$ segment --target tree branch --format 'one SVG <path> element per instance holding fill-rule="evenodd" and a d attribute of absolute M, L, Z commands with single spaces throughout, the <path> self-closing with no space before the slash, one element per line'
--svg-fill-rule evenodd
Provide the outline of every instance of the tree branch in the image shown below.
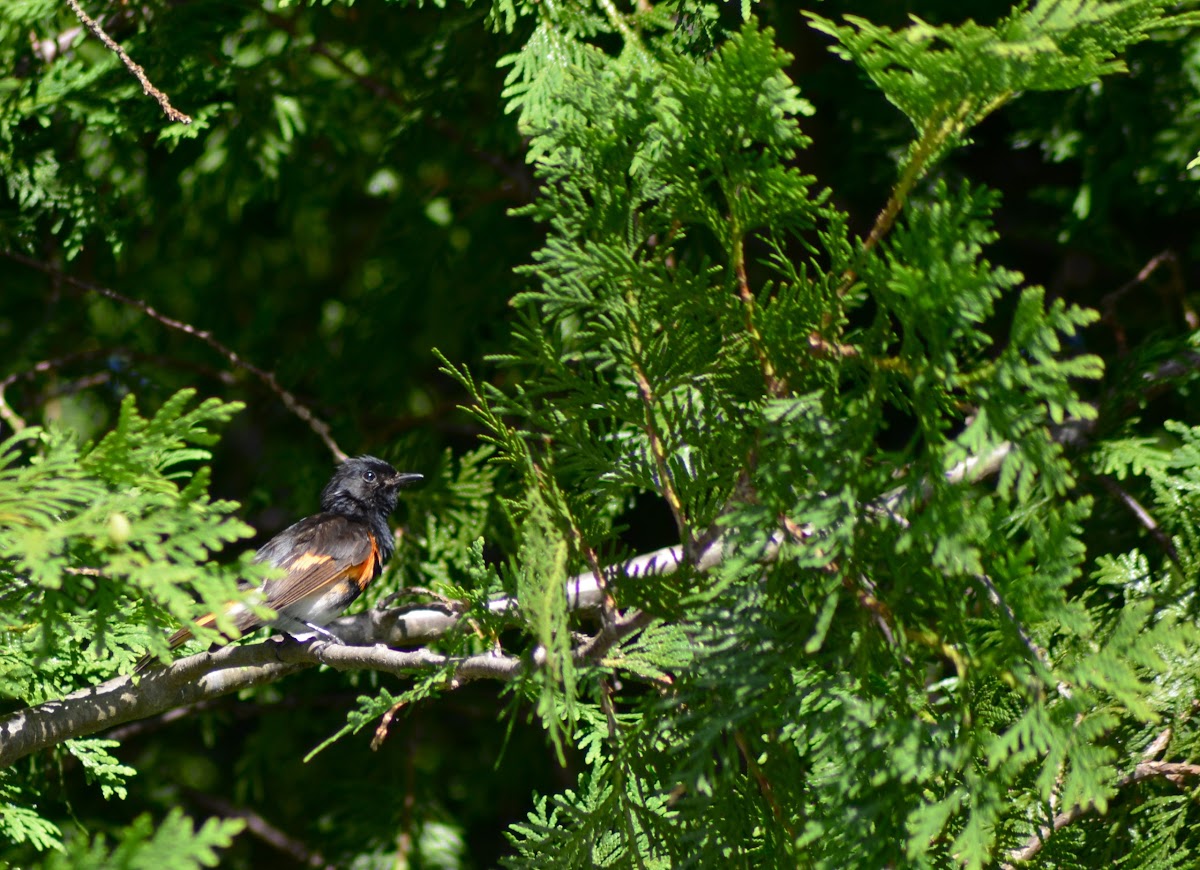
<path fill-rule="evenodd" d="M 167 95 L 155 87 L 149 80 L 143 68 L 131 59 L 121 46 L 106 33 L 99 23 L 87 15 L 76 0 L 66 0 L 67 4 L 84 25 L 111 51 L 117 55 L 125 66 L 135 77 L 141 85 L 144 93 L 154 98 L 169 119 L 178 123 L 191 124 L 193 119 L 172 106 Z"/>
<path fill-rule="evenodd" d="M 1147 509 L 1130 493 L 1108 475 L 1099 475 L 1095 478 L 1106 490 L 1120 501 L 1137 519 L 1176 566 L 1182 569 L 1179 555 L 1171 539 L 1162 529 Z"/>
<path fill-rule="evenodd" d="M 334 866 L 317 851 L 310 849 L 306 844 L 270 823 L 261 815 L 245 807 L 240 807 L 221 797 L 184 787 L 183 792 L 187 798 L 208 812 L 228 818 L 236 818 L 244 820 L 248 832 L 298 865 L 315 868 L 315 870 L 334 870 Z"/>
<path fill-rule="evenodd" d="M 308 667 L 325 664 L 339 670 L 370 669 L 403 676 L 452 666 L 454 684 L 482 678 L 511 680 L 526 664 L 518 658 L 485 654 L 454 659 L 425 650 L 399 651 L 380 645 L 368 647 L 337 646 L 321 642 L 298 642 L 281 637 L 255 644 L 231 646 L 186 657 L 161 670 L 136 677 L 122 676 L 22 711 L 0 721 L 0 769 L 36 751 L 130 721 L 268 683 Z"/>
<path fill-rule="evenodd" d="M 338 670 L 368 669 L 403 676 L 449 668 L 451 689 L 475 679 L 512 680 L 528 668 L 541 666 L 536 654 L 532 660 L 490 653 L 453 658 L 422 648 L 398 651 L 390 646 L 418 646 L 440 638 L 456 626 L 462 617 L 448 606 L 418 606 L 366 612 L 335 620 L 329 627 L 345 643 L 299 642 L 282 638 L 195 654 L 137 677 L 122 676 L 27 709 L 0 720 L 0 769 L 25 756 L 67 740 L 272 682 L 309 667 L 324 664 Z M 581 664 L 598 661 L 616 644 L 647 626 L 649 615 L 635 611 L 618 618 L 575 650 L 575 660 Z M 669 547 L 607 568 L 607 579 L 673 573 L 683 564 L 682 547 Z M 599 608 L 604 590 L 591 571 L 567 581 L 568 606 L 574 611 Z M 695 568 L 709 571 L 727 556 L 729 545 L 719 539 L 703 552 Z M 488 603 L 491 612 L 517 614 L 516 600 L 502 596 Z M 775 540 L 759 556 L 764 560 L 774 559 L 779 547 Z"/>
<path fill-rule="evenodd" d="M 1028 861 L 1038 853 L 1052 834 L 1069 825 L 1096 809 L 1095 804 L 1075 805 L 1069 809 L 1054 816 L 1051 824 L 1042 828 L 1020 847 L 1008 853 L 1008 861 L 1002 867 L 1011 870 L 1015 862 Z M 1144 761 L 1137 765 L 1134 771 L 1118 780 L 1115 786 L 1117 791 L 1147 779 L 1160 777 L 1180 786 L 1189 778 L 1200 777 L 1200 764 L 1178 762 Z"/>
<path fill-rule="evenodd" d="M 233 646 L 193 655 L 137 678 L 123 676 L 19 712 L 0 721 L 0 769 L 23 757 L 70 739 L 268 683 L 308 667 L 324 664 L 339 670 L 369 669 L 402 676 L 447 669 L 451 688 L 474 679 L 512 680 L 529 667 L 539 667 L 538 657 L 522 658 L 491 653 L 462 657 L 442 656 L 420 646 L 443 636 L 457 625 L 463 616 L 451 605 L 435 604 L 373 610 L 335 620 L 329 627 L 345 645 L 274 638 L 257 644 Z M 673 574 L 687 563 L 698 572 L 707 572 L 724 561 L 734 546 L 730 540 L 718 537 L 690 560 L 681 546 L 667 547 L 606 568 L 600 576 L 590 570 L 567 581 L 567 606 L 572 610 L 593 610 L 602 607 L 606 588 L 615 578 Z M 617 618 L 574 650 L 577 663 L 598 662 L 614 645 L 645 627 L 651 620 L 646 613 L 634 611 Z M 1004 443 L 983 457 L 972 457 L 945 473 L 948 483 L 974 482 L 997 471 L 1012 446 Z M 1190 766 L 1144 761 L 1138 768 L 1137 777 L 1194 775 Z M 763 564 L 776 560 L 784 535 L 782 530 L 766 540 L 752 558 Z M 903 491 L 891 491 L 867 508 L 893 517 L 903 498 Z M 487 604 L 492 613 L 517 615 L 517 600 L 500 596 Z M 1064 826 L 1074 819 L 1060 813 Z M 198 334 L 192 327 L 182 324 L 183 331 Z M 419 646 L 411 651 L 391 648 Z"/>

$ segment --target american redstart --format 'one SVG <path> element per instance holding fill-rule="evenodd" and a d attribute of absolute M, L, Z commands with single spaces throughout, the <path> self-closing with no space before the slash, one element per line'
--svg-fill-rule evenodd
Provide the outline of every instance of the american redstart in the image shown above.
<path fill-rule="evenodd" d="M 290 635 L 314 632 L 336 639 L 323 627 L 343 612 L 381 572 L 394 550 L 394 539 L 386 519 L 396 507 L 399 489 L 422 481 L 423 475 L 397 472 L 391 465 L 375 457 L 363 456 L 343 461 L 321 493 L 321 512 L 301 520 L 272 538 L 257 551 L 253 561 L 267 563 L 286 572 L 283 576 L 266 580 L 260 590 L 261 603 L 277 612 L 270 624 Z M 243 604 L 232 604 L 224 614 L 242 635 L 267 623 Z M 173 650 L 194 636 L 190 628 L 181 628 L 167 640 Z M 208 627 L 216 624 L 216 613 L 197 619 L 195 624 Z M 141 672 L 153 659 L 148 655 L 138 663 L 136 670 Z"/>

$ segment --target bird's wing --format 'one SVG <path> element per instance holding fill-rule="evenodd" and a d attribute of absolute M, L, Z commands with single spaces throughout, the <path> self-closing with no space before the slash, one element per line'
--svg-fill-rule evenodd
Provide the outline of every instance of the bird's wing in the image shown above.
<path fill-rule="evenodd" d="M 268 563 L 287 572 L 284 576 L 270 579 L 263 585 L 264 603 L 278 612 L 311 595 L 319 594 L 345 579 L 351 579 L 362 588 L 375 577 L 379 567 L 378 548 L 373 535 L 365 525 L 337 514 L 319 514 L 296 523 L 272 539 L 257 552 L 255 560 Z"/>
<path fill-rule="evenodd" d="M 284 576 L 269 580 L 263 585 L 261 602 L 278 612 L 312 594 L 317 594 L 344 579 L 351 579 L 362 588 L 373 579 L 381 568 L 378 548 L 373 535 L 363 524 L 336 514 L 320 514 L 304 519 L 278 534 L 256 552 L 255 561 L 268 563 L 287 572 Z M 262 620 L 248 608 L 238 604 L 232 604 L 224 612 L 241 634 L 262 626 Z M 180 628 L 167 639 L 172 650 L 193 637 L 191 627 Z M 204 627 L 216 627 L 216 614 L 210 613 L 195 620 L 195 624 Z M 153 660 L 148 655 L 138 663 L 136 671 L 141 672 Z"/>

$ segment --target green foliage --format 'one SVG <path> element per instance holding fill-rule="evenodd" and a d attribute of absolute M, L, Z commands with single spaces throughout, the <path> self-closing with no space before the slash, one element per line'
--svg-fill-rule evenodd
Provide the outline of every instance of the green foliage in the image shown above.
<path fill-rule="evenodd" d="M 1060 2 L 1053 0 L 1022 4 L 990 28 L 969 21 L 961 25 L 934 26 L 916 17 L 901 31 L 879 26 L 857 16 L 847 16 L 848 25 L 841 25 L 807 12 L 815 27 L 839 40 L 838 54 L 858 64 L 891 102 L 905 114 L 921 136 L 914 145 L 914 153 L 927 157 L 931 151 L 954 143 L 992 112 L 1025 91 L 1066 90 L 1098 82 L 1102 77 L 1127 70 L 1120 56 L 1128 47 L 1166 29 L 1196 23 L 1195 13 L 1172 15 L 1175 4 L 1153 0 L 1130 2 Z"/>
<path fill-rule="evenodd" d="M 199 613 L 196 597 L 212 602 L 236 597 L 234 572 L 208 560 L 227 544 L 245 538 L 251 530 L 231 516 L 238 505 L 207 496 L 207 474 L 194 464 L 211 457 L 205 446 L 215 443 L 212 427 L 228 421 L 241 405 L 209 399 L 191 408 L 194 391 L 184 390 L 166 402 L 151 419 L 141 417 L 131 396 L 123 402 L 117 427 L 94 445 L 80 445 L 63 433 L 29 428 L 0 445 L 0 573 L 4 587 L 0 688 L 4 697 L 34 704 L 69 693 L 83 680 L 99 680 L 128 669 L 148 645 L 162 645 L 160 611 L 186 621 Z M 54 754 L 73 759 L 105 798 L 127 796 L 126 779 L 136 771 L 109 753 L 119 743 L 111 740 L 69 740 Z M 1 814 L 9 840 L 42 848 L 61 845 L 57 827 L 41 820 L 24 797 L 34 790 L 9 781 Z M 202 856 L 231 831 L 218 825 L 196 842 Z M 165 837 L 156 848 L 174 851 L 182 834 Z M 131 840 L 128 848 L 136 852 L 144 848 Z M 148 866 L 131 857 L 129 866 Z"/>
<path fill-rule="evenodd" d="M 8 842 L 16 845 L 27 844 L 40 851 L 61 848 L 62 833 L 58 826 L 44 817 L 37 807 L 36 801 L 31 800 L 14 781 L 15 777 L 8 770 L 0 775 L 0 799 L 3 803 L 0 807 L 0 830 Z"/>
<path fill-rule="evenodd" d="M 806 143 L 796 119 L 811 110 L 784 78 L 772 35 L 749 24 L 706 57 L 691 57 L 654 35 L 610 56 L 592 41 L 603 25 L 579 20 L 572 31 L 547 15 L 525 54 L 513 58 L 508 91 L 547 189 L 530 210 L 550 231 L 529 272 L 538 286 L 518 296 L 517 350 L 501 360 L 526 372 L 519 394 L 479 397 L 498 410 L 479 415 L 505 443 L 538 444 L 565 491 L 574 493 L 575 521 L 591 543 L 613 534 L 621 503 L 650 488 L 671 508 L 685 544 L 718 529 L 735 553 L 709 576 L 687 578 L 680 605 L 698 630 L 661 647 L 634 672 L 653 682 L 671 674 L 667 700 L 628 698 L 633 715 L 621 728 L 596 708 L 592 736 L 580 735 L 595 765 L 576 791 L 540 805 L 514 839 L 527 860 L 549 848 L 569 866 L 782 861 L 784 856 L 828 866 L 880 866 L 896 862 L 895 842 L 913 864 L 984 866 L 1029 832 L 1050 802 L 1105 810 L 1120 773 L 1110 734 L 1159 723 L 1158 684 L 1196 637 L 1191 623 L 1165 618 L 1136 597 L 1101 610 L 1073 593 L 1087 554 L 1080 538 L 1092 501 L 1075 497 L 1076 473 L 1053 428 L 1097 418 L 1078 386 L 1103 374 L 1100 358 L 1064 350 L 1097 316 L 1023 284 L 1023 276 L 983 259 L 998 198 L 988 191 L 937 183 L 908 203 L 915 181 L 988 114 L 1023 91 L 1073 88 L 1120 70 L 1118 52 L 1149 33 L 1182 23 L 1152 4 L 1046 5 L 1020 9 L 994 27 L 914 25 L 896 32 L 859 20 L 844 28 L 819 19 L 919 131 L 892 199 L 902 216 L 855 256 L 844 243 L 845 223 L 788 163 Z M 993 492 L 965 487 L 946 473 L 991 454 L 1002 456 Z M 765 573 L 759 560 L 777 535 L 771 516 L 805 530 Z M 655 607 L 663 603 L 640 581 L 620 585 L 620 602 Z M 886 449 L 886 428 L 907 417 L 908 443 Z M 864 508 L 899 484 L 906 495 L 876 515 Z M 644 798 L 675 789 L 670 822 Z M 508 416 L 529 433 L 516 443 Z M 771 252 L 752 264 L 746 250 Z"/>
<path fill-rule="evenodd" d="M 147 643 L 164 645 L 159 635 L 162 611 L 184 621 L 198 614 L 196 595 L 206 608 L 238 597 L 236 582 L 241 572 L 207 562 L 211 555 L 252 532 L 231 515 L 238 505 L 207 496 L 207 472 L 182 468 L 210 457 L 205 445 L 213 444 L 212 426 L 226 422 L 241 406 L 209 399 L 187 412 L 195 391 L 185 390 L 173 397 L 149 420 L 140 417 L 131 396 L 123 402 L 117 427 L 96 444 L 81 447 L 63 435 L 29 428 L 0 447 L 0 512 L 5 520 L 0 535 L 10 605 L 3 613 L 6 641 L 5 694 L 33 703 L 67 692 L 80 674 L 107 675 L 137 659 Z M 131 607 L 151 620 L 148 627 L 113 618 Z M 21 462 L 31 448 L 41 448 L 34 462 Z M 50 661 L 39 660 L 53 649 Z"/>
<path fill-rule="evenodd" d="M 219 850 L 227 848 L 235 836 L 243 830 L 245 822 L 238 819 L 211 819 L 198 828 L 178 808 L 156 822 L 147 815 L 141 816 L 121 832 L 119 840 L 110 848 L 104 836 L 98 836 L 90 842 L 85 839 L 73 841 L 63 853 L 54 855 L 45 865 L 49 868 L 94 868 L 132 870 L 151 870 L 155 868 L 194 868 L 219 866 Z"/>
<path fill-rule="evenodd" d="M 204 1 L 104 11 L 103 23 L 195 123 L 170 126 L 120 62 L 54 3 L 16 0 L 0 8 L 0 247 L 78 270 L 153 305 L 150 315 L 74 284 L 17 271 L 0 305 L 0 421 L 18 431 L 0 445 L 0 696 L 12 711 L 127 672 L 143 651 L 166 654 L 163 629 L 220 608 L 264 572 L 224 552 L 312 510 L 328 466 L 292 415 L 305 403 L 353 453 L 372 451 L 427 475 L 428 487 L 405 497 L 396 557 L 366 604 L 438 598 L 462 619 L 435 647 L 444 660 L 406 679 L 315 670 L 139 732 L 70 740 L 0 774 L 0 859 L 24 866 L 195 866 L 270 864 L 233 822 L 184 815 L 249 808 L 339 866 L 673 867 L 678 866 L 1191 866 L 1200 852 L 1193 763 L 1199 752 L 1200 429 L 1194 427 L 1197 321 L 1186 283 L 1198 248 L 1187 164 L 1196 154 L 1197 13 L 1160 0 L 1003 3 L 966 21 L 957 5 L 929 0 L 903 22 L 889 3 L 824 3 L 817 14 L 777 2 L 280 3 L 264 9 Z M 504 691 L 471 695 L 454 676 L 464 655 L 512 655 L 525 667 Z M 629 555 L 672 544 L 681 555 L 673 573 L 618 568 Z M 599 610 L 576 613 L 567 580 L 599 584 Z M 473 832 L 508 825 L 506 847 L 472 842 Z M 1056 171 L 1029 166 L 1035 142 Z"/>
<path fill-rule="evenodd" d="M 99 783 L 103 797 L 108 798 L 115 796 L 123 800 L 127 793 L 123 783 L 126 778 L 137 773 L 134 769 L 120 762 L 106 751 L 119 745 L 119 742 L 110 740 L 82 739 L 66 741 L 65 747 L 82 765 L 89 783 Z"/>
<path fill-rule="evenodd" d="M 518 557 L 521 566 L 516 580 L 517 600 L 537 645 L 537 653 L 544 662 L 544 668 L 539 669 L 537 680 L 543 686 L 538 703 L 538 711 L 547 725 L 551 736 L 557 742 L 559 735 L 557 724 L 560 719 L 573 720 L 576 685 L 566 593 L 567 585 L 568 545 L 557 523 L 554 509 L 540 491 L 534 490 L 528 497 L 528 513 L 521 519 L 522 542 Z"/>

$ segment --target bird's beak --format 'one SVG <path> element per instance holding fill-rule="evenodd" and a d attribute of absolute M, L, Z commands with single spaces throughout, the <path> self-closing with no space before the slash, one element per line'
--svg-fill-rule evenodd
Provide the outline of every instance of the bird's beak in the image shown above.
<path fill-rule="evenodd" d="M 396 473 L 392 479 L 392 484 L 398 488 L 406 488 L 414 486 L 418 484 L 424 480 L 424 475 L 417 473 Z"/>

